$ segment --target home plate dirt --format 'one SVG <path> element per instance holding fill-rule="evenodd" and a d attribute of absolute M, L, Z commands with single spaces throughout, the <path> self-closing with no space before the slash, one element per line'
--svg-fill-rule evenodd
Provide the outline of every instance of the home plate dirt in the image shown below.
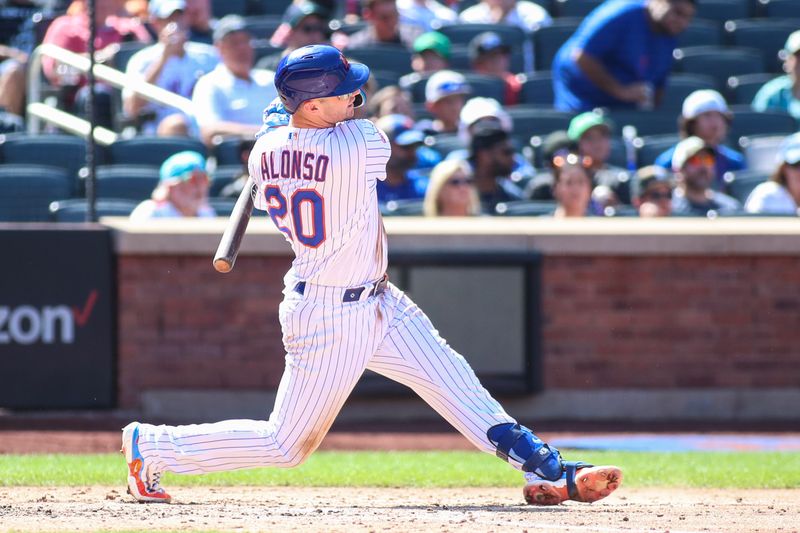
<path fill-rule="evenodd" d="M 695 531 L 736 531 L 791 532 L 800 530 L 800 490 L 779 490 L 621 489 L 607 499 L 590 505 L 572 502 L 554 507 L 533 507 L 522 504 L 520 489 L 443 489 L 203 487 L 173 487 L 174 502 L 170 505 L 133 503 L 124 492 L 124 488 L 96 487 L 81 488 L 1 487 L 0 492 L 0 531 L 101 531 L 130 530 L 153 531 L 307 531 L 312 532 L 409 531 L 585 532 L 658 531 L 682 532 Z"/>

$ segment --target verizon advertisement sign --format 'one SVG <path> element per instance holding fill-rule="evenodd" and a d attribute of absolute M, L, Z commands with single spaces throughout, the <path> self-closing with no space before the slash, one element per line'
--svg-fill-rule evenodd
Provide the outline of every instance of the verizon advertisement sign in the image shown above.
<path fill-rule="evenodd" d="M 0 263 L 0 376 L 6 378 L 0 390 L 0 408 L 41 408 L 45 409 L 111 407 L 114 399 L 114 358 L 113 265 L 110 232 L 94 225 L 81 230 L 63 229 L 57 225 L 35 226 L 30 229 L 18 229 L 24 225 L 0 226 L 0 248 L 7 251 L 9 260 Z"/>

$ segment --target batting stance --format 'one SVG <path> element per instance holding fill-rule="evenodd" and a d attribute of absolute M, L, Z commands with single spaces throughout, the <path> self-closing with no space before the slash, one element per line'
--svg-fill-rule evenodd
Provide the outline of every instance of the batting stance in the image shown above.
<path fill-rule="evenodd" d="M 481 385 L 467 362 L 444 341 L 424 313 L 401 291 L 387 280 L 387 241 L 376 197 L 376 181 L 385 179 L 390 147 L 387 137 L 368 120 L 352 120 L 355 108 L 365 102 L 360 90 L 370 73 L 367 66 L 348 62 L 337 49 L 323 44 L 302 47 L 281 60 L 274 79 L 282 104 L 276 103 L 265 111 L 265 127 L 250 156 L 249 171 L 258 188 L 256 207 L 266 210 L 297 256 L 285 277 L 284 299 L 278 308 L 287 361 L 274 407 L 268 421 L 238 420 L 187 426 L 157 426 L 134 422 L 123 428 L 122 449 L 129 467 L 128 490 L 140 502 L 170 502 L 170 497 L 159 484 L 162 472 L 192 474 L 266 466 L 293 467 L 302 464 L 319 445 L 364 370 L 369 369 L 410 387 L 479 449 L 502 458 L 525 474 L 524 497 L 530 504 L 551 505 L 569 499 L 592 503 L 617 489 L 623 476 L 619 468 L 564 461 L 557 450 L 517 423 Z"/>

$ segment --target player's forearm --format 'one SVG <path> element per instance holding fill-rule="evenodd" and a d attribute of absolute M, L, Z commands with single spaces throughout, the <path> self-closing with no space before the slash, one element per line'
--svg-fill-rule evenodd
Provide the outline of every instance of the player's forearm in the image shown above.
<path fill-rule="evenodd" d="M 212 146 L 214 137 L 219 136 L 232 136 L 252 139 L 259 130 L 261 126 L 256 126 L 226 121 L 216 122 L 202 125 L 200 129 L 203 142 L 208 146 Z"/>
<path fill-rule="evenodd" d="M 615 79 L 601 63 L 581 50 L 575 51 L 574 59 L 577 65 L 592 82 L 601 89 L 616 98 L 620 98 L 620 94 L 623 90 L 623 86 Z"/>

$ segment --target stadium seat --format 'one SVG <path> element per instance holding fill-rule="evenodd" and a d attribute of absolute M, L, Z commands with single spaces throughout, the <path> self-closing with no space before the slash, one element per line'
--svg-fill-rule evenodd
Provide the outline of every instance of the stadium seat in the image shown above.
<path fill-rule="evenodd" d="M 611 150 L 608 161 L 609 164 L 623 168 L 627 168 L 628 166 L 625 146 L 623 140 L 619 137 L 613 136 L 611 139 Z"/>
<path fill-rule="evenodd" d="M 375 45 L 367 48 L 345 49 L 343 54 L 348 57 L 372 67 L 380 65 L 381 70 L 394 72 L 399 76 L 411 71 L 411 52 L 402 46 L 396 45 Z"/>
<path fill-rule="evenodd" d="M 226 15 L 232 14 L 245 15 L 247 6 L 247 0 L 211 0 L 211 7 L 212 17 L 218 19 Z"/>
<path fill-rule="evenodd" d="M 776 162 L 780 146 L 785 139 L 785 135 L 780 135 L 776 136 L 772 135 L 762 136 L 756 135 L 742 138 L 739 143 L 746 160 L 748 169 L 766 173 L 770 173 L 774 171 L 776 167 Z"/>
<path fill-rule="evenodd" d="M 439 134 L 434 137 L 435 144 L 431 147 L 444 157 L 448 154 L 456 150 L 468 149 L 468 145 L 463 140 L 459 134 Z"/>
<path fill-rule="evenodd" d="M 240 148 L 242 141 L 239 137 L 234 138 L 226 138 L 219 143 L 214 145 L 213 150 L 213 154 L 215 157 L 217 166 L 234 166 L 242 167 L 242 162 L 240 158 Z"/>
<path fill-rule="evenodd" d="M 392 200 L 387 202 L 381 206 L 381 213 L 385 216 L 423 216 L 423 199 L 403 199 L 401 200 Z"/>
<path fill-rule="evenodd" d="M 362 20 L 349 23 L 343 23 L 337 20 L 338 21 L 332 21 L 332 29 L 343 33 L 347 35 L 351 35 L 368 27 L 368 22 Z"/>
<path fill-rule="evenodd" d="M 376 70 L 371 69 L 370 73 L 377 83 L 379 89 L 389 86 L 398 85 L 399 80 L 399 76 L 395 73 L 390 71 Z"/>
<path fill-rule="evenodd" d="M 677 44 L 678 48 L 684 48 L 694 46 L 719 46 L 723 45 L 722 31 L 718 22 L 694 18 L 686 30 L 677 36 Z"/>
<path fill-rule="evenodd" d="M 579 18 L 564 18 L 554 20 L 552 25 L 538 29 L 533 35 L 534 49 L 535 58 L 534 63 L 536 71 L 540 71 L 551 70 L 552 63 L 556 54 L 563 44 L 570 38 L 583 20 Z"/>
<path fill-rule="evenodd" d="M 450 39 L 453 45 L 468 45 L 471 40 L 476 36 L 482 33 L 489 31 L 495 32 L 501 36 L 503 40 L 517 50 L 521 50 L 526 39 L 526 34 L 520 27 L 501 24 L 486 24 L 460 23 L 442 27 L 439 31 Z"/>
<path fill-rule="evenodd" d="M 761 2 L 766 4 L 763 7 L 764 14 L 766 17 L 779 19 L 797 17 L 798 15 L 798 9 L 797 0 L 768 0 L 765 2 Z"/>
<path fill-rule="evenodd" d="M 552 106 L 554 102 L 554 96 L 552 76 L 549 71 L 547 72 L 540 72 L 524 75 L 524 79 L 521 92 L 520 103 L 525 104 L 541 106 Z"/>
<path fill-rule="evenodd" d="M 603 2 L 603 0 L 556 0 L 554 8 L 558 17 L 585 17 L 593 10 Z"/>
<path fill-rule="evenodd" d="M 675 70 L 679 72 L 703 74 L 708 75 L 714 78 L 717 89 L 721 91 L 726 88 L 728 77 L 756 72 L 764 72 L 764 66 L 761 52 L 756 49 L 737 47 L 721 47 L 703 46 L 701 47 L 690 47 L 676 50 Z"/>
<path fill-rule="evenodd" d="M 471 96 L 478 96 L 492 98 L 502 103 L 505 96 L 505 85 L 504 81 L 496 77 L 486 76 L 469 72 L 462 72 L 471 88 Z M 421 103 L 425 101 L 425 87 L 430 76 L 422 76 L 408 87 L 414 103 Z"/>
<path fill-rule="evenodd" d="M 638 136 L 670 134 L 677 131 L 677 122 L 678 116 L 675 111 L 671 110 L 638 111 L 634 110 L 614 110 L 608 113 L 608 116 L 615 125 L 617 131 L 621 132 L 624 126 L 629 125 L 636 127 Z"/>
<path fill-rule="evenodd" d="M 258 5 L 258 14 L 267 15 L 283 15 L 287 8 L 292 2 L 292 0 L 254 0 L 254 4 Z"/>
<path fill-rule="evenodd" d="M 734 46 L 747 47 L 759 50 L 767 72 L 783 73 L 783 60 L 779 57 L 779 53 L 782 49 L 789 35 L 800 28 L 800 18 L 786 20 L 766 19 L 732 20 L 725 23 L 725 29 L 729 43 Z M 796 16 L 800 17 L 800 4 L 798 4 Z"/>
<path fill-rule="evenodd" d="M 506 216 L 548 216 L 553 214 L 557 206 L 556 201 L 538 200 L 519 200 L 499 203 L 495 206 L 495 215 Z"/>
<path fill-rule="evenodd" d="M 787 113 L 776 111 L 770 111 L 760 112 L 754 111 L 748 106 L 738 106 L 730 106 L 734 116 L 730 129 L 729 138 L 737 142 L 740 137 L 758 135 L 788 135 L 797 131 L 798 127 L 797 123 L 793 117 Z"/>
<path fill-rule="evenodd" d="M 139 41 L 120 42 L 118 51 L 113 55 L 113 67 L 118 70 L 124 72 L 131 57 L 137 52 L 148 46 L 148 43 L 144 43 Z"/>
<path fill-rule="evenodd" d="M 654 164 L 657 157 L 670 148 L 677 144 L 681 140 L 678 134 L 669 134 L 665 135 L 660 135 L 646 136 L 636 139 L 638 166 L 640 167 Z"/>
<path fill-rule="evenodd" d="M 720 22 L 724 22 L 728 20 L 749 18 L 751 15 L 751 8 L 749 0 L 703 0 L 697 3 L 697 9 L 695 15 L 697 18 L 710 20 Z"/>
<path fill-rule="evenodd" d="M 138 202 L 149 198 L 159 181 L 159 172 L 157 167 L 125 164 L 102 166 L 97 168 L 96 194 L 97 198 L 113 198 L 124 199 Z"/>
<path fill-rule="evenodd" d="M 726 174 L 726 192 L 744 204 L 747 198 L 754 188 L 768 179 L 768 174 L 760 171 L 747 170 L 740 171 Z"/>
<path fill-rule="evenodd" d="M 108 147 L 109 156 L 107 162 L 111 164 L 126 164 L 159 166 L 170 156 L 179 152 L 189 150 L 198 152 L 205 156 L 207 152 L 204 144 L 196 139 L 185 137 L 172 137 L 138 136 L 130 139 L 118 140 Z"/>
<path fill-rule="evenodd" d="M 236 202 L 236 198 L 219 198 L 211 197 L 209 199 L 209 203 L 216 213 L 217 216 L 222 217 L 230 217 Z"/>
<path fill-rule="evenodd" d="M 78 178 L 80 170 L 86 164 L 86 141 L 79 136 L 52 134 L 42 135 L 15 134 L 3 137 L 0 141 L 0 161 L 7 163 L 36 165 L 44 163 L 46 158 L 46 164 L 60 168 L 71 178 L 71 190 L 70 195 L 76 195 L 81 192 L 80 183 Z M 103 164 L 105 153 L 102 146 L 96 145 L 95 150 L 97 162 Z"/>
<path fill-rule="evenodd" d="M 264 15 L 260 16 L 249 16 L 244 18 L 246 30 L 250 33 L 253 39 L 262 40 L 266 40 L 270 38 L 281 23 L 281 17 L 273 15 Z"/>
<path fill-rule="evenodd" d="M 513 129 L 514 134 L 519 137 L 524 139 L 528 139 L 532 136 L 545 136 L 550 133 L 557 130 L 567 130 L 570 121 L 574 115 L 570 113 L 555 110 L 547 108 L 539 108 L 528 106 L 507 107 L 507 110 L 511 116 L 514 124 Z"/>
<path fill-rule="evenodd" d="M 86 221 L 89 208 L 87 199 L 71 199 L 55 201 L 49 204 L 50 220 L 54 222 L 81 222 Z M 128 217 L 138 204 L 136 201 L 122 199 L 106 198 L 96 200 L 95 209 L 97 217 L 112 216 L 119 216 Z"/>
<path fill-rule="evenodd" d="M 673 73 L 668 78 L 660 108 L 659 109 L 665 111 L 673 111 L 680 114 L 682 108 L 683 102 L 688 95 L 697 90 L 715 88 L 715 80 L 709 76 L 701 74 L 689 73 Z"/>
<path fill-rule="evenodd" d="M 469 55 L 469 51 L 467 47 L 462 45 L 454 45 L 451 51 L 450 64 L 450 68 L 454 70 L 464 71 L 468 71 L 472 69 L 471 61 Z M 510 71 L 516 73 L 520 73 L 525 71 L 525 63 L 524 56 L 521 50 L 512 50 L 510 58 Z"/>
<path fill-rule="evenodd" d="M 227 166 L 220 166 L 215 169 L 211 176 L 209 195 L 212 197 L 218 197 L 223 189 L 238 178 L 243 174 L 243 169 L 241 165 L 231 165 Z"/>
<path fill-rule="evenodd" d="M 0 164 L 0 222 L 27 222 L 50 221 L 49 205 L 52 201 L 70 197 L 72 193 L 73 179 L 61 168 L 43 165 L 15 164 Z"/>
<path fill-rule="evenodd" d="M 733 76 L 728 79 L 727 88 L 727 100 L 733 104 L 751 105 L 755 96 L 762 86 L 777 76 L 772 73 L 758 73 L 756 74 L 747 74 L 739 76 Z"/>

